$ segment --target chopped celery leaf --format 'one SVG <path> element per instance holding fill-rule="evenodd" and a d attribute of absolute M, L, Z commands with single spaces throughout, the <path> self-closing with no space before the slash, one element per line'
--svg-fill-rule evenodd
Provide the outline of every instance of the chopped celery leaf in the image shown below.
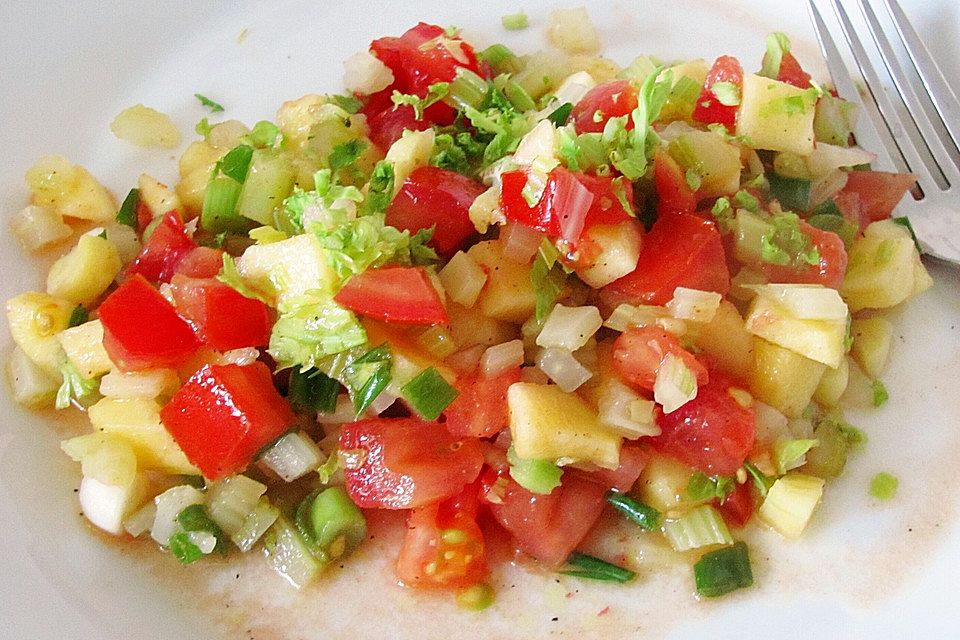
<path fill-rule="evenodd" d="M 711 210 L 711 214 L 716 222 L 721 233 L 727 233 L 732 229 L 735 219 L 735 212 L 728 198 L 724 197 L 720 197 L 715 202 Z"/>
<path fill-rule="evenodd" d="M 761 260 L 770 264 L 799 267 L 803 265 L 818 265 L 820 260 L 819 250 L 808 235 L 800 228 L 798 215 L 791 213 L 783 213 L 773 216 L 770 220 L 773 226 L 773 232 L 762 235 L 761 244 Z"/>
<path fill-rule="evenodd" d="M 251 131 L 241 139 L 256 148 L 271 148 L 275 145 L 280 134 L 280 130 L 274 123 L 264 120 L 256 123 Z"/>
<path fill-rule="evenodd" d="M 210 109 L 210 112 L 213 113 L 224 112 L 224 107 L 220 103 L 216 102 L 209 98 L 201 94 L 197 93 L 194 95 L 202 105 Z"/>
<path fill-rule="evenodd" d="M 794 467 L 799 460 L 813 447 L 819 446 L 819 441 L 815 439 L 790 439 L 788 440 L 779 440 L 774 445 L 774 456 L 777 467 L 777 472 L 782 475 Z"/>
<path fill-rule="evenodd" d="M 83 305 L 77 305 L 71 313 L 68 324 L 72 328 L 83 324 L 87 322 L 89 318 L 89 312 Z"/>
<path fill-rule="evenodd" d="M 755 196 L 744 190 L 739 190 L 734 196 L 734 202 L 737 207 L 743 208 L 754 213 L 759 213 L 759 202 Z"/>
<path fill-rule="evenodd" d="M 336 175 L 341 171 L 354 166 L 357 160 L 365 149 L 366 144 L 358 139 L 352 139 L 346 142 L 338 144 L 332 148 L 328 161 L 329 167 L 332 173 Z"/>
<path fill-rule="evenodd" d="M 790 42 L 787 36 L 781 32 L 773 32 L 766 37 L 766 53 L 763 58 L 762 67 L 759 75 L 773 79 L 777 79 L 782 61 L 783 55 L 790 52 L 791 47 Z"/>
<path fill-rule="evenodd" d="M 280 314 L 272 330 L 268 351 L 277 363 L 278 369 L 293 367 L 310 368 L 327 356 L 342 352 L 366 342 L 366 334 L 354 314 L 340 306 L 330 296 L 314 292 L 310 292 L 292 301 L 286 301 L 279 310 Z"/>
<path fill-rule="evenodd" d="M 707 553 L 694 565 L 695 584 L 698 594 L 707 597 L 719 597 L 735 590 L 748 587 L 753 584 L 752 570 L 747 547 L 745 543 L 741 541 L 732 546 Z"/>
<path fill-rule="evenodd" d="M 518 457 L 512 445 L 507 451 L 507 458 L 510 465 L 509 474 L 520 486 L 534 493 L 544 495 L 550 494 L 561 483 L 562 469 L 554 463 L 548 460 L 525 459 Z"/>
<path fill-rule="evenodd" d="M 370 350 L 347 365 L 344 371 L 344 379 L 353 400 L 355 412 L 358 416 L 363 414 L 389 384 L 392 377 L 392 358 L 388 345 L 384 344 Z"/>
<path fill-rule="evenodd" d="M 870 495 L 879 500 L 886 501 L 893 499 L 897 493 L 899 482 L 897 477 L 885 472 L 880 472 L 872 478 L 869 490 Z"/>
<path fill-rule="evenodd" d="M 395 178 L 393 163 L 387 160 L 381 160 L 375 166 L 367 186 L 368 190 L 366 198 L 366 211 L 371 212 L 384 212 L 392 200 Z"/>
<path fill-rule="evenodd" d="M 55 404 L 56 409 L 65 409 L 75 402 L 81 406 L 90 406 L 98 397 L 99 381 L 95 379 L 90 379 L 83 377 L 72 363 L 68 359 L 60 367 L 63 380 L 57 392 Z"/>
<path fill-rule="evenodd" d="M 874 407 L 881 407 L 889 400 L 889 394 L 884 384 L 878 378 L 872 382 L 872 403 Z"/>
<path fill-rule="evenodd" d="M 397 90 L 393 91 L 391 99 L 395 107 L 407 105 L 412 106 L 417 120 L 422 119 L 424 110 L 443 99 L 448 95 L 450 87 L 450 83 L 446 82 L 436 82 L 428 86 L 426 95 L 422 97 L 412 94 L 404 94 Z"/>
<path fill-rule="evenodd" d="M 542 243 L 531 268 L 530 277 L 536 298 L 536 317 L 538 322 L 543 320 L 553 308 L 565 288 L 567 277 L 565 272 L 558 262 L 559 253 L 554 246 L 545 239 Z"/>
<path fill-rule="evenodd" d="M 429 367 L 402 386 L 401 391 L 404 397 L 415 411 L 427 420 L 436 420 L 449 405 L 459 394 L 456 388 L 450 385 L 433 367 Z"/>
<path fill-rule="evenodd" d="M 241 184 L 245 181 L 252 157 L 253 152 L 253 148 L 248 145 L 240 144 L 232 149 L 217 163 L 217 167 L 222 174 L 227 176 Z"/>
<path fill-rule="evenodd" d="M 744 464 L 744 468 L 753 481 L 761 496 L 761 497 L 765 497 L 773 483 L 773 479 L 767 476 L 755 466 L 752 462 L 746 461 Z"/>
<path fill-rule="evenodd" d="M 203 117 L 195 126 L 195 132 L 199 135 L 205 138 L 207 137 L 212 129 L 215 125 L 209 123 L 208 117 Z"/>
<path fill-rule="evenodd" d="M 128 226 L 136 230 L 138 226 L 137 212 L 140 196 L 139 189 L 134 188 L 129 191 L 122 204 L 116 216 L 116 221 L 121 224 Z"/>
<path fill-rule="evenodd" d="M 331 100 L 338 106 L 348 113 L 351 114 L 357 114 L 363 105 L 361 101 L 355 97 L 350 95 L 340 95 L 338 94 L 330 96 Z"/>
<path fill-rule="evenodd" d="M 739 86 L 731 82 L 722 82 L 715 82 L 711 87 L 711 90 L 721 104 L 725 106 L 736 106 L 740 104 L 741 97 Z"/>
<path fill-rule="evenodd" d="M 240 274 L 233 257 L 225 252 L 222 257 L 222 267 L 220 272 L 217 276 L 217 280 L 229 286 L 245 297 L 261 301 L 268 305 L 272 302 L 265 295 L 248 286 Z"/>

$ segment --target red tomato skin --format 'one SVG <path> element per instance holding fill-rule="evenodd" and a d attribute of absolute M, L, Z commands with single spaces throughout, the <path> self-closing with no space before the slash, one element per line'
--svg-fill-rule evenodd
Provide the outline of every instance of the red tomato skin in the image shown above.
<path fill-rule="evenodd" d="M 616 469 L 600 469 L 586 475 L 589 479 L 613 490 L 624 493 L 630 491 L 638 479 L 643 469 L 649 461 L 650 455 L 644 447 L 626 444 L 621 447 L 619 465 Z"/>
<path fill-rule="evenodd" d="M 603 288 L 600 299 L 611 308 L 620 303 L 663 305 L 673 297 L 674 291 L 679 286 L 716 292 L 726 296 L 730 286 L 730 279 L 721 235 L 713 222 L 692 214 L 675 214 L 661 217 L 645 235 L 636 270 Z"/>
<path fill-rule="evenodd" d="M 169 282 L 181 261 L 198 246 L 187 234 L 179 214 L 175 210 L 165 213 L 162 220 L 154 230 L 145 243 L 139 255 L 126 269 L 126 276 L 138 274 L 153 282 Z"/>
<path fill-rule="evenodd" d="M 596 198 L 579 178 L 576 174 L 562 167 L 557 167 L 550 172 L 543 194 L 537 203 L 533 206 L 528 205 L 522 194 L 527 178 L 526 171 L 519 170 L 506 172 L 501 175 L 501 188 L 500 203 L 503 214 L 509 220 L 532 228 L 542 232 L 553 238 L 562 238 L 573 244 L 577 242 L 586 223 L 586 219 L 594 205 Z M 577 199 L 589 200 L 585 207 L 574 210 L 567 206 L 571 193 L 577 193 Z"/>
<path fill-rule="evenodd" d="M 753 515 L 756 509 L 756 491 L 749 479 L 747 483 L 737 484 L 733 492 L 720 501 L 717 506 L 725 521 L 731 526 L 738 528 L 744 527 Z"/>
<path fill-rule="evenodd" d="M 835 233 L 818 229 L 801 220 L 800 229 L 809 236 L 819 252 L 820 258 L 818 265 L 803 265 L 799 267 L 777 265 L 762 263 L 756 264 L 772 283 L 818 284 L 835 289 L 841 287 L 847 264 L 847 254 L 842 239 Z"/>
<path fill-rule="evenodd" d="M 598 176 L 574 172 L 574 177 L 593 194 L 594 198 L 587 213 L 584 226 L 585 230 L 596 224 L 615 224 L 634 219 L 621 204 L 614 187 L 615 178 L 608 176 Z M 622 188 L 624 197 L 628 203 L 633 203 L 633 185 L 629 180 L 620 179 L 619 183 Z"/>
<path fill-rule="evenodd" d="M 520 367 L 508 369 L 490 378 L 481 375 L 473 375 L 463 376 L 457 380 L 456 387 L 460 393 L 457 397 L 444 411 L 445 425 L 448 431 L 455 436 L 484 438 L 496 435 L 508 425 L 507 390 L 510 385 L 520 381 Z"/>
<path fill-rule="evenodd" d="M 811 87 L 811 76 L 803 70 L 801 66 L 792 53 L 787 52 L 783 54 L 780 66 L 778 73 L 777 80 L 790 84 L 801 89 L 806 89 Z"/>
<path fill-rule="evenodd" d="M 681 213 L 691 214 L 695 212 L 697 207 L 697 199 L 696 192 L 688 185 L 683 171 L 678 163 L 661 148 L 656 153 L 654 160 L 654 183 L 658 198 L 657 211 L 659 216 Z"/>
<path fill-rule="evenodd" d="M 477 509 L 476 486 L 472 483 L 458 496 L 445 501 L 412 509 L 407 518 L 407 526 L 403 543 L 397 561 L 397 575 L 405 585 L 417 588 L 460 588 L 479 583 L 489 575 L 483 534 L 476 521 Z M 444 537 L 444 531 L 456 530 L 462 534 L 459 538 Z"/>
<path fill-rule="evenodd" d="M 370 46 L 371 52 L 390 68 L 394 75 L 396 88 L 405 93 L 414 92 L 423 97 L 427 88 L 432 84 L 439 81 L 449 82 L 454 79 L 458 68 L 464 67 L 476 73 L 481 74 L 473 48 L 459 37 L 447 38 L 450 42 L 459 45 L 466 62 L 461 62 L 445 46 L 439 42 L 433 46 L 426 46 L 429 41 L 446 36 L 443 27 L 422 22 L 406 31 L 401 37 L 385 37 L 373 41 Z"/>
<path fill-rule="evenodd" d="M 432 126 L 431 122 L 425 119 L 416 119 L 414 109 L 410 106 L 404 105 L 395 109 L 391 107 L 368 116 L 369 138 L 381 151 L 386 152 L 392 144 L 401 138 L 404 130 L 421 131 L 427 130 Z"/>
<path fill-rule="evenodd" d="M 481 184 L 456 172 L 430 166 L 417 169 L 407 178 L 386 210 L 386 222 L 391 226 L 414 233 L 422 229 L 434 227 L 434 232 L 430 244 L 443 256 L 449 257 L 457 251 L 469 237 L 477 232 L 469 217 L 469 207 L 477 197 L 487 189 Z"/>
<path fill-rule="evenodd" d="M 136 371 L 155 368 L 174 367 L 182 363 L 194 353 L 200 345 L 189 323 L 179 315 L 171 304 L 138 273 L 127 280 L 105 299 L 98 309 L 98 315 L 103 325 L 104 333 L 103 344 L 112 362 L 122 371 Z"/>
<path fill-rule="evenodd" d="M 192 463 L 198 467 L 205 478 L 214 480 L 242 472 L 249 464 L 256 453 L 281 435 L 295 423 L 296 419 L 290 407 L 273 386 L 270 369 L 260 361 L 246 366 L 230 365 L 206 365 L 196 372 L 161 411 L 161 418 L 165 427 Z"/>
<path fill-rule="evenodd" d="M 182 259 L 176 269 L 175 273 L 192 278 L 215 278 L 221 271 L 223 264 L 223 251 L 212 247 L 197 247 Z"/>
<path fill-rule="evenodd" d="M 562 565 L 595 524 L 604 509 L 607 487 L 574 472 L 565 472 L 561 485 L 548 495 L 535 494 L 523 488 L 510 478 L 506 470 L 489 469 L 483 476 L 480 498 L 496 521 L 513 537 L 519 549 L 548 566 L 555 567 Z"/>
<path fill-rule="evenodd" d="M 154 214 L 143 200 L 138 200 L 136 210 L 137 231 L 142 234 L 143 232 L 153 219 Z"/>
<path fill-rule="evenodd" d="M 271 331 L 270 313 L 266 305 L 261 301 L 245 297 L 231 287 L 212 278 L 204 279 L 191 278 L 177 274 L 172 280 L 174 300 L 179 313 L 193 325 L 199 339 L 212 348 L 219 351 L 228 351 L 239 348 L 264 346 L 268 344 Z"/>
<path fill-rule="evenodd" d="M 712 88 L 717 82 L 728 82 L 742 89 L 743 75 L 742 66 L 736 58 L 731 56 L 720 56 L 715 62 L 708 73 L 701 92 L 692 115 L 693 120 L 709 124 L 718 123 L 723 125 L 730 131 L 735 131 L 739 106 L 735 105 L 730 106 L 722 104 L 717 98 Z"/>
<path fill-rule="evenodd" d="M 698 384 L 706 384 L 709 378 L 707 369 L 688 351 L 684 349 L 676 338 L 658 326 L 648 325 L 640 327 L 631 327 L 620 335 L 614 343 L 612 356 L 614 368 L 622 379 L 629 384 L 649 391 L 653 390 L 659 368 L 668 354 L 678 357 L 696 375 Z"/>
<path fill-rule="evenodd" d="M 589 90 L 583 98 L 572 109 L 570 117 L 574 124 L 577 133 L 602 132 L 608 120 L 615 117 L 628 116 L 638 105 L 638 91 L 628 80 L 614 80 L 596 86 Z M 632 129 L 634 125 L 632 119 L 628 118 L 626 129 Z M 601 117 L 595 121 L 594 116 L 599 110 Z"/>
<path fill-rule="evenodd" d="M 440 296 L 423 267 L 385 267 L 365 271 L 350 278 L 336 295 L 335 300 L 344 307 L 364 316 L 401 324 L 447 324 L 449 319 Z"/>
<path fill-rule="evenodd" d="M 649 438 L 651 446 L 662 453 L 672 456 L 708 475 L 733 475 L 742 465 L 753 446 L 755 439 L 755 415 L 752 407 L 742 407 L 728 392 L 730 385 L 728 381 L 714 374 L 710 382 L 698 388 L 697 396 L 670 414 L 658 413 L 657 422 L 662 431 L 661 435 Z"/>
<path fill-rule="evenodd" d="M 845 194 L 855 193 L 859 195 L 861 205 L 867 218 L 872 222 L 889 218 L 896 206 L 916 183 L 916 176 L 910 174 L 874 171 L 852 171 L 847 174 L 848 178 L 846 184 L 840 193 Z"/>
<path fill-rule="evenodd" d="M 346 424 L 341 431 L 339 445 L 341 451 L 354 452 L 360 462 L 345 469 L 346 487 L 353 501 L 362 508 L 401 509 L 419 507 L 455 496 L 463 490 L 464 486 L 476 479 L 483 463 L 483 455 L 477 439 L 454 437 L 441 424 L 413 417 L 369 419 Z"/>

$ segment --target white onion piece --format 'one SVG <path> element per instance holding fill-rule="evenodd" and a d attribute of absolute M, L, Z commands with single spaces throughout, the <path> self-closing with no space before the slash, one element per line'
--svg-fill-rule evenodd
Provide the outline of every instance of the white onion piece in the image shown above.
<path fill-rule="evenodd" d="M 673 318 L 709 323 L 715 315 L 722 298 L 721 294 L 710 291 L 704 291 L 682 287 L 677 287 L 674 292 L 673 297 L 666 305 Z"/>
<path fill-rule="evenodd" d="M 615 378 L 607 378 L 601 384 L 597 395 L 598 414 L 600 421 L 628 439 L 633 439 L 643 436 L 652 436 L 659 435 L 661 431 L 653 419 L 653 411 L 648 411 L 644 416 L 642 410 L 634 412 L 634 408 L 635 403 L 646 403 L 652 406 L 652 402 L 643 399 L 631 389 Z M 646 419 L 636 421 L 634 413 L 638 414 Z"/>
<path fill-rule="evenodd" d="M 358 93 L 368 95 L 378 92 L 392 84 L 394 80 L 394 76 L 391 70 L 384 63 L 367 51 L 361 51 L 351 56 L 344 61 L 344 84 L 346 89 L 352 93 Z"/>
<path fill-rule="evenodd" d="M 823 176 L 815 179 L 811 182 L 810 201 L 810 208 L 815 207 L 832 197 L 845 187 L 849 177 L 847 172 L 839 170 L 835 170 Z"/>
<path fill-rule="evenodd" d="M 493 377 L 509 369 L 521 366 L 524 361 L 524 351 L 523 342 L 517 339 L 487 348 L 480 360 L 480 367 L 485 377 Z"/>
<path fill-rule="evenodd" d="M 671 413 L 696 397 L 698 389 L 696 376 L 686 365 L 682 359 L 668 353 L 660 363 L 654 385 L 654 400 L 662 406 L 665 414 Z"/>
<path fill-rule="evenodd" d="M 519 224 L 507 224 L 502 229 L 499 238 L 503 248 L 503 255 L 512 261 L 521 264 L 528 264 L 537 252 L 544 238 L 543 234 L 525 225 Z"/>
<path fill-rule="evenodd" d="M 258 359 L 260 354 L 258 349 L 251 347 L 232 350 L 223 353 L 218 357 L 219 364 L 225 365 L 230 364 L 234 364 L 240 366 L 246 366 L 253 363 Z"/>
<path fill-rule="evenodd" d="M 755 400 L 753 404 L 755 416 L 755 425 L 756 440 L 759 442 L 772 445 L 772 443 L 779 439 L 790 439 L 790 434 L 788 426 L 789 422 L 788 418 L 775 408 L 762 402 Z"/>
<path fill-rule="evenodd" d="M 264 452 L 260 459 L 260 463 L 275 473 L 286 482 L 292 482 L 320 466 L 326 458 L 314 441 L 303 432 L 287 433 Z"/>
<path fill-rule="evenodd" d="M 555 160 L 557 151 L 556 128 L 550 120 L 542 120 L 522 138 L 513 156 L 513 162 L 521 166 L 528 166 L 539 160 Z"/>
<path fill-rule="evenodd" d="M 536 344 L 542 347 L 563 349 L 571 352 L 583 347 L 602 325 L 602 318 L 597 307 L 591 306 L 567 307 L 557 303 L 545 321 L 544 325 L 536 339 Z"/>
<path fill-rule="evenodd" d="M 565 179 L 556 180 L 556 193 L 553 201 L 555 209 L 560 215 L 561 238 L 574 244 L 579 238 L 583 229 L 586 215 L 594 199 L 593 193 L 571 174 L 565 174 Z"/>
<path fill-rule="evenodd" d="M 256 508 L 260 499 L 266 491 L 267 486 L 244 475 L 235 475 L 210 484 L 207 490 L 207 511 L 209 516 L 228 536 L 233 536 L 242 529 L 248 517 Z"/>
<path fill-rule="evenodd" d="M 669 317 L 669 311 L 663 306 L 640 305 L 636 306 L 623 303 L 619 305 L 602 325 L 622 333 L 631 327 L 645 326 L 656 323 L 658 319 Z"/>
<path fill-rule="evenodd" d="M 189 531 L 187 535 L 188 540 L 200 550 L 205 555 L 212 553 L 216 546 L 217 542 L 217 538 L 212 533 L 205 531 Z"/>
<path fill-rule="evenodd" d="M 477 368 L 486 348 L 484 345 L 473 345 L 473 346 L 463 349 L 447 357 L 444 362 L 460 374 L 466 374 L 474 372 Z"/>
<path fill-rule="evenodd" d="M 154 369 L 137 372 L 124 373 L 113 369 L 101 379 L 99 391 L 103 396 L 113 398 L 155 398 L 166 392 L 173 392 L 179 385 L 179 379 L 175 370 L 169 369 Z"/>
<path fill-rule="evenodd" d="M 570 351 L 558 348 L 547 348 L 541 350 L 537 358 L 537 367 L 542 371 L 565 392 L 573 392 L 594 375 L 579 363 Z"/>
<path fill-rule="evenodd" d="M 142 474 L 137 474 L 133 481 L 125 486 L 117 486 L 103 483 L 93 477 L 85 476 L 81 481 L 78 497 L 83 514 L 92 524 L 109 533 L 117 535 L 123 530 L 123 522 L 139 505 L 146 493 L 146 480 Z"/>
<path fill-rule="evenodd" d="M 148 501 L 124 520 L 123 525 L 124 530 L 131 536 L 136 538 L 149 531 L 154 521 L 156 512 L 156 504 L 152 501 Z"/>
<path fill-rule="evenodd" d="M 156 505 L 156 512 L 154 522 L 151 528 L 151 537 L 161 545 L 168 546 L 171 536 L 183 530 L 176 517 L 186 508 L 193 505 L 204 503 L 204 495 L 197 489 L 189 485 L 178 485 L 155 497 L 154 501 Z"/>
<path fill-rule="evenodd" d="M 383 390 L 369 406 L 367 413 L 373 416 L 378 416 L 392 406 L 399 397 L 387 390 Z"/>
<path fill-rule="evenodd" d="M 857 147 L 844 147 L 818 142 L 812 153 L 805 157 L 805 161 L 810 174 L 816 178 L 827 174 L 838 168 L 850 167 L 862 164 L 868 164 L 876 160 L 876 154 L 867 151 Z"/>

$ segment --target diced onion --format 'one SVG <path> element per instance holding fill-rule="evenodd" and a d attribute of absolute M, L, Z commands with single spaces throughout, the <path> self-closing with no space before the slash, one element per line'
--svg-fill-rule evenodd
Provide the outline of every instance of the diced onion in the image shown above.
<path fill-rule="evenodd" d="M 86 476 L 82 479 L 78 493 L 78 497 L 83 514 L 92 524 L 109 533 L 116 535 L 122 532 L 124 519 L 138 507 L 146 492 L 146 481 L 143 475 L 138 475 L 134 481 L 124 487 L 103 483 L 92 477 Z"/>
<path fill-rule="evenodd" d="M 392 393 L 384 389 L 370 405 L 367 413 L 373 416 L 378 416 L 392 406 L 399 396 Z"/>
<path fill-rule="evenodd" d="M 559 348 L 547 348 L 541 350 L 537 358 L 537 366 L 542 371 L 565 392 L 571 392 L 575 390 L 592 377 L 592 373 L 580 364 L 570 351 Z"/>
<path fill-rule="evenodd" d="M 161 545 L 167 546 L 171 537 L 183 529 L 176 518 L 184 509 L 192 505 L 204 503 L 204 496 L 200 491 L 189 485 L 178 485 L 162 493 L 154 499 L 157 509 L 153 525 L 151 529 L 151 537 Z"/>
<path fill-rule="evenodd" d="M 112 132 L 120 139 L 142 147 L 155 147 L 167 149 L 176 147 L 180 144 L 181 134 L 171 118 L 167 115 L 144 105 L 138 104 L 124 110 L 114 118 L 110 126 Z"/>
<path fill-rule="evenodd" d="M 595 79 L 586 71 L 578 71 L 568 76 L 553 93 L 556 106 L 568 103 L 575 105 L 580 102 L 587 93 L 597 84 Z"/>
<path fill-rule="evenodd" d="M 59 381 L 53 380 L 35 363 L 34 363 L 18 345 L 12 352 L 7 363 L 7 370 L 14 400 L 19 404 L 34 408 L 41 408 L 45 406 L 53 406 L 53 402 L 60 385 Z"/>
<path fill-rule="evenodd" d="M 480 367 L 486 377 L 493 377 L 506 370 L 521 366 L 524 361 L 524 351 L 523 342 L 517 339 L 487 348 L 480 360 Z"/>
<path fill-rule="evenodd" d="M 787 437 L 789 433 L 788 426 L 788 418 L 775 408 L 765 403 L 755 400 L 754 405 L 756 441 L 763 443 L 770 444 L 781 438 Z"/>
<path fill-rule="evenodd" d="M 356 417 L 352 401 L 346 394 L 342 394 L 338 397 L 335 410 L 331 413 L 318 413 L 316 420 L 320 424 L 341 424 L 353 421 Z"/>
<path fill-rule="evenodd" d="M 217 542 L 217 538 L 212 533 L 205 531 L 189 531 L 187 535 L 188 540 L 198 548 L 205 555 L 212 553 L 216 546 Z"/>
<path fill-rule="evenodd" d="M 848 308 L 837 290 L 822 285 L 800 284 L 767 284 L 765 285 L 750 285 L 746 287 L 759 295 L 774 301 L 793 317 L 802 320 L 845 320 L 848 314 Z"/>
<path fill-rule="evenodd" d="M 163 394 L 174 391 L 180 383 L 175 370 L 169 369 L 154 369 L 137 372 L 125 373 L 115 370 L 104 375 L 100 382 L 100 392 L 103 396 L 113 398 L 155 398 Z"/>
<path fill-rule="evenodd" d="M 538 250 L 544 238 L 543 234 L 525 225 L 519 224 L 506 224 L 501 232 L 499 238 L 503 248 L 503 255 L 511 261 L 521 264 L 529 264 Z"/>
<path fill-rule="evenodd" d="M 47 248 L 64 240 L 72 234 L 72 228 L 63 222 L 63 217 L 51 208 L 32 205 L 23 209 L 12 218 L 11 225 L 11 230 L 26 250 L 31 252 Z"/>
<path fill-rule="evenodd" d="M 655 324 L 663 329 L 667 332 L 679 337 L 685 335 L 687 331 L 687 326 L 685 321 L 681 319 L 669 317 L 663 317 L 661 318 L 657 318 L 654 323 Z"/>
<path fill-rule="evenodd" d="M 601 422 L 627 438 L 632 439 L 642 436 L 652 436 L 659 435 L 661 430 L 653 420 L 652 402 L 642 399 L 631 389 L 615 378 L 608 378 L 601 383 L 597 397 L 598 415 Z M 651 408 L 647 411 L 634 411 L 635 405 L 646 405 Z M 636 421 L 635 416 L 642 419 Z"/>
<path fill-rule="evenodd" d="M 476 370 L 485 350 L 485 345 L 474 345 L 455 353 L 445 359 L 445 363 L 459 373 L 464 374 L 471 373 Z"/>
<path fill-rule="evenodd" d="M 468 210 L 469 217 L 478 233 L 486 233 L 490 225 L 500 225 L 505 223 L 506 219 L 499 206 L 500 202 L 499 174 L 491 175 L 490 179 L 496 183 L 474 199 Z"/>
<path fill-rule="evenodd" d="M 654 384 L 654 400 L 662 406 L 664 413 L 669 414 L 676 410 L 697 396 L 698 390 L 696 376 L 686 365 L 683 360 L 671 354 L 667 354 L 660 364 Z"/>
<path fill-rule="evenodd" d="M 554 347 L 572 352 L 584 346 L 603 324 L 602 318 L 597 307 L 591 306 L 567 307 L 557 303 L 545 321 L 543 326 L 536 339 L 536 345 L 548 348 Z"/>
<path fill-rule="evenodd" d="M 876 154 L 869 152 L 857 147 L 845 147 L 817 142 L 812 153 L 804 158 L 809 172 L 815 178 L 827 175 L 837 169 L 870 163 L 876 160 Z"/>
<path fill-rule="evenodd" d="M 810 199 L 809 206 L 812 208 L 819 205 L 835 195 L 844 188 L 848 180 L 848 174 L 846 171 L 836 170 L 811 182 Z"/>
<path fill-rule="evenodd" d="M 149 531 L 155 519 L 156 509 L 156 504 L 152 501 L 148 501 L 124 520 L 123 525 L 124 530 L 131 536 L 136 538 Z"/>
<path fill-rule="evenodd" d="M 630 328 L 655 324 L 658 319 L 668 317 L 670 312 L 664 307 L 660 306 L 619 304 L 602 325 L 617 331 L 623 332 Z"/>
<path fill-rule="evenodd" d="M 466 308 L 471 308 L 476 302 L 488 278 L 487 274 L 483 269 L 471 256 L 459 250 L 443 268 L 438 274 L 443 287 L 450 299 Z"/>
<path fill-rule="evenodd" d="M 666 305 L 673 318 L 688 320 L 705 323 L 712 321 L 723 297 L 719 293 L 681 287 L 677 287 L 674 292 L 673 297 Z"/>
<path fill-rule="evenodd" d="M 270 469 L 286 482 L 291 482 L 301 477 L 322 464 L 325 459 L 324 455 L 314 441 L 303 432 L 287 433 L 272 446 L 264 452 L 260 459 L 260 463 Z"/>
<path fill-rule="evenodd" d="M 384 63 L 367 51 L 361 51 L 351 56 L 344 61 L 344 85 L 348 91 L 365 95 L 373 94 L 386 88 L 393 83 L 394 79 L 393 73 Z"/>
<path fill-rule="evenodd" d="M 240 366 L 246 366 L 256 361 L 259 357 L 260 353 L 258 349 L 252 347 L 236 349 L 222 353 L 218 360 L 220 364 L 225 365 L 232 364 Z"/>
<path fill-rule="evenodd" d="M 539 160 L 555 160 L 557 152 L 556 129 L 552 122 L 548 120 L 541 120 L 533 129 L 523 136 L 513 156 L 513 162 L 520 166 L 528 166 Z"/>
<path fill-rule="evenodd" d="M 594 194 L 571 174 L 563 174 L 563 179 L 556 179 L 556 191 L 553 203 L 556 211 L 562 212 L 560 218 L 561 238 L 571 243 L 576 243 L 580 236 L 584 226 L 586 215 L 594 201 Z"/>
<path fill-rule="evenodd" d="M 207 491 L 207 512 L 210 517 L 227 535 L 232 536 L 242 529 L 246 520 L 256 507 L 260 499 L 266 491 L 267 486 L 244 475 L 235 475 L 216 482 L 211 483 Z"/>

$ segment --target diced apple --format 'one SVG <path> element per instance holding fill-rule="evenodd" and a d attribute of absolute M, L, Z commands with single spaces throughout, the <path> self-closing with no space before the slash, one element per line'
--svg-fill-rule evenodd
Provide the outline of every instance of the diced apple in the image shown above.
<path fill-rule="evenodd" d="M 886 364 L 891 346 L 893 327 L 889 321 L 881 317 L 854 319 L 851 326 L 851 334 L 853 341 L 851 356 L 861 367 L 867 375 L 876 378 L 880 376 Z"/>
<path fill-rule="evenodd" d="M 751 393 L 759 400 L 772 406 L 788 417 L 798 417 L 809 403 L 827 366 L 823 364 L 800 355 L 793 351 L 759 338 L 755 338 L 753 347 L 754 363 L 749 379 Z"/>
<path fill-rule="evenodd" d="M 76 367 L 78 372 L 85 378 L 93 378 L 111 370 L 113 365 L 103 345 L 103 326 L 98 318 L 75 327 L 69 328 L 57 334 L 57 339 L 60 343 L 69 361 Z"/>
<path fill-rule="evenodd" d="M 748 139 L 748 145 L 756 149 L 792 152 L 802 156 L 810 155 L 814 148 L 813 124 L 815 115 L 816 95 L 786 83 L 753 74 L 744 75 L 740 110 L 738 115 L 736 133 Z"/>
<path fill-rule="evenodd" d="M 14 341 L 23 351 L 30 360 L 39 366 L 48 377 L 58 381 L 61 377 L 60 368 L 65 353 L 55 335 L 68 327 L 70 316 L 75 306 L 67 301 L 40 292 L 26 292 L 7 301 L 7 317 L 10 331 Z"/>
<path fill-rule="evenodd" d="M 800 355 L 831 367 L 838 367 L 845 354 L 844 341 L 846 333 L 846 319 L 816 320 L 796 318 L 782 305 L 765 295 L 757 295 L 751 304 L 745 323 L 747 331 L 770 342 L 791 350 Z"/>
<path fill-rule="evenodd" d="M 588 243 L 593 242 L 598 250 L 595 258 L 585 265 L 576 267 L 576 271 L 581 280 L 593 288 L 598 289 L 634 271 L 638 261 L 642 240 L 641 235 L 634 221 L 626 221 L 614 225 L 596 224 L 585 231 L 584 237 Z"/>
<path fill-rule="evenodd" d="M 107 289 L 121 270 L 122 264 L 115 245 L 107 238 L 85 234 L 80 237 L 76 246 L 52 265 L 47 278 L 47 291 L 52 295 L 78 304 L 89 305 Z"/>
<path fill-rule="evenodd" d="M 478 243 L 468 250 L 468 255 L 487 272 L 488 278 L 478 300 L 479 308 L 484 315 L 495 319 L 518 323 L 522 322 L 532 315 L 536 306 L 536 297 L 530 279 L 530 266 L 518 264 L 505 258 L 499 241 L 491 240 Z"/>
<path fill-rule="evenodd" d="M 301 234 L 282 241 L 267 244 L 250 246 L 237 260 L 237 267 L 241 275 L 253 287 L 277 299 L 278 304 L 300 297 L 310 290 L 329 290 L 337 278 L 327 261 L 325 251 L 313 234 Z"/>

